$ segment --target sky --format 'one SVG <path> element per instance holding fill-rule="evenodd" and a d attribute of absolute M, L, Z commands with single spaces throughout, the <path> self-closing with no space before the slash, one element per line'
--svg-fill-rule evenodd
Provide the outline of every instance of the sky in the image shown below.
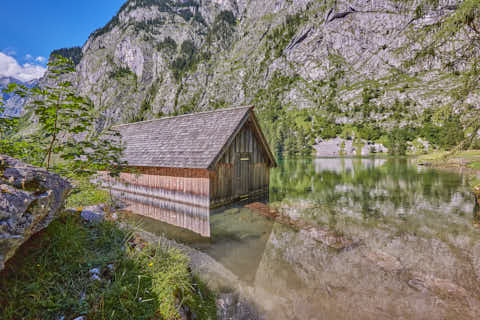
<path fill-rule="evenodd" d="M 92 31 L 105 25 L 116 13 L 126 0 L 92 0 L 70 1 L 48 0 L 2 0 L 0 12 L 0 77 L 12 77 L 22 81 L 28 81 L 40 78 L 45 71 L 47 60 L 52 50 L 62 48 L 76 46 L 82 46 Z"/>

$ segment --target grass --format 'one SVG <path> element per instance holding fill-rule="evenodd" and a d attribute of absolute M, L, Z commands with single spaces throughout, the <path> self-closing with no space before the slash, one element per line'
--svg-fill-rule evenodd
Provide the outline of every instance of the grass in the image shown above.
<path fill-rule="evenodd" d="M 89 182 L 88 178 L 76 178 L 74 182 L 74 188 L 72 192 L 65 203 L 65 207 L 70 208 L 75 208 L 94 205 L 103 203 L 106 204 L 111 204 L 111 199 L 108 191 L 99 189 L 98 187 L 93 184 Z"/>
<path fill-rule="evenodd" d="M 444 160 L 446 159 L 448 155 L 448 151 L 438 151 L 434 152 L 419 156 L 417 159 L 418 162 L 432 162 Z"/>
<path fill-rule="evenodd" d="M 86 223 L 75 213 L 63 213 L 60 217 L 22 246 L 0 274 L 0 319 L 72 319 L 82 315 L 89 319 L 163 319 L 167 320 L 179 318 L 179 306 L 185 306 L 195 314 L 198 319 L 216 319 L 215 296 L 199 280 L 192 276 L 189 270 L 189 259 L 180 250 L 163 245 L 150 245 L 142 243 L 126 231 L 121 229 L 113 222 L 105 222 L 95 225 Z M 101 280 L 91 279 L 90 269 L 99 268 Z"/>
<path fill-rule="evenodd" d="M 473 169 L 478 170 L 480 170 L 480 161 L 477 161 L 470 163 L 468 166 Z"/>
<path fill-rule="evenodd" d="M 421 163 L 424 162 L 435 162 L 439 163 L 441 162 L 456 161 L 461 160 L 467 163 L 471 167 L 475 169 L 480 169 L 480 150 L 466 150 L 451 154 L 447 151 L 439 151 L 426 154 L 418 157 L 417 161 Z"/>

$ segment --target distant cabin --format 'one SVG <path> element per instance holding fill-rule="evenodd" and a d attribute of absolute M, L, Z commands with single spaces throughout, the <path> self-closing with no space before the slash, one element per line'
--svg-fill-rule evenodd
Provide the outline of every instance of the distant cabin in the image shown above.
<path fill-rule="evenodd" d="M 226 205 L 241 200 L 268 196 L 269 188 L 269 170 L 277 165 L 251 106 L 234 108 L 163 118 L 113 127 L 120 132 L 125 149 L 123 156 L 131 170 L 121 173 L 120 177 L 110 181 L 110 188 L 127 200 L 149 205 L 158 200 L 165 200 L 176 203 L 177 207 L 183 205 L 199 207 L 209 209 Z"/>

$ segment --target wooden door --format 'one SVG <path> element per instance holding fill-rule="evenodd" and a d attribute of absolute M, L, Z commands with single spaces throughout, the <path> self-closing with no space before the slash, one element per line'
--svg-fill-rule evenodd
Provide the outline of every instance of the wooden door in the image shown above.
<path fill-rule="evenodd" d="M 250 180 L 250 171 L 251 153 L 238 153 L 236 157 L 236 196 L 247 196 L 249 192 Z"/>

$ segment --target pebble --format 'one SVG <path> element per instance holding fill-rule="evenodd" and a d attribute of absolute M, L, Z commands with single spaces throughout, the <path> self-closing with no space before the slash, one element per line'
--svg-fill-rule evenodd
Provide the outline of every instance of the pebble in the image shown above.
<path fill-rule="evenodd" d="M 97 280 L 100 281 L 101 279 L 99 275 L 100 275 L 100 269 L 98 268 L 94 268 L 89 271 L 89 272 L 91 275 L 91 277 L 89 277 L 93 280 Z"/>

